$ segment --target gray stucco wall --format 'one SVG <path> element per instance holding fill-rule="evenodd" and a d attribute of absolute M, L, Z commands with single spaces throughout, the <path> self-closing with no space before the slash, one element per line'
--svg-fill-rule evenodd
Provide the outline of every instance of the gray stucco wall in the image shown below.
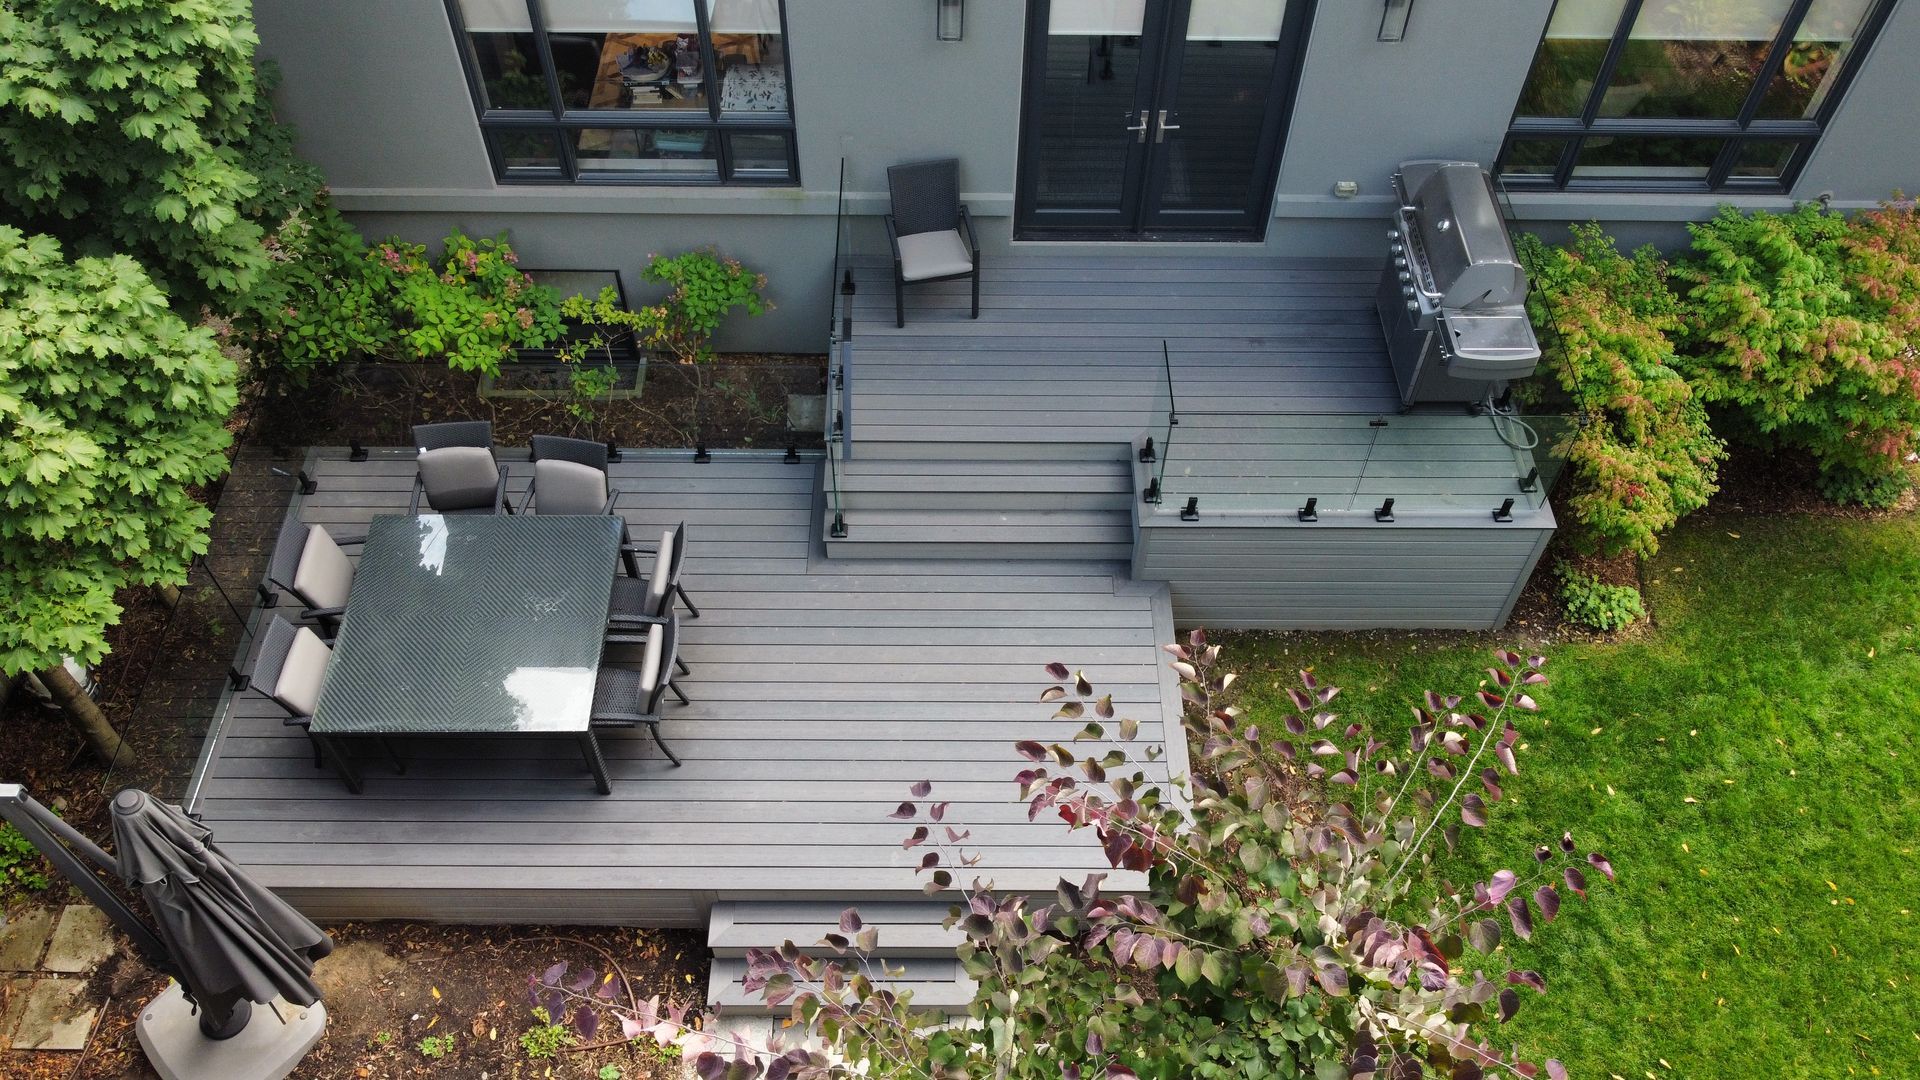
<path fill-rule="evenodd" d="M 1014 0 L 971 0 L 962 43 L 934 40 L 932 0 L 787 0 L 801 189 L 506 187 L 494 184 L 442 0 L 256 0 L 263 50 L 285 69 L 279 113 L 300 127 L 302 150 L 326 171 L 340 204 L 369 232 L 433 241 L 453 227 L 486 233 L 508 230 L 530 266 L 620 269 L 634 294 L 646 254 L 712 243 L 769 273 L 776 312 L 730 328 L 723 346 L 816 351 L 823 347 L 839 161 L 847 158 L 852 207 L 868 216 L 884 208 L 884 167 L 895 161 L 957 153 L 988 258 L 1008 250 L 1018 137 L 1025 5 Z M 1295 256 L 1373 252 L 1389 203 L 1386 177 L 1401 159 L 1434 155 L 1489 160 L 1495 155 L 1551 5 L 1545 0 L 1423 0 L 1415 6 L 1406 42 L 1378 44 L 1379 3 L 1319 0 L 1279 179 L 1274 223 L 1264 244 L 1204 245 L 1212 253 Z M 1871 205 L 1898 187 L 1920 188 L 1920 145 L 1898 129 L 1920 86 L 1920 0 L 1901 0 L 1793 195 L 1804 199 L 1831 190 L 1840 206 Z M 1519 213 L 1548 229 L 1572 220 L 1603 219 L 1631 240 L 1681 241 L 1681 222 L 1711 215 L 1717 197 L 1536 194 L 1514 200 Z M 863 251 L 881 250 L 871 217 L 856 231 Z M 1336 199 L 1331 186 L 1341 179 L 1360 183 L 1358 198 Z M 1742 199 L 1749 206 L 1786 206 L 1791 199 Z"/>

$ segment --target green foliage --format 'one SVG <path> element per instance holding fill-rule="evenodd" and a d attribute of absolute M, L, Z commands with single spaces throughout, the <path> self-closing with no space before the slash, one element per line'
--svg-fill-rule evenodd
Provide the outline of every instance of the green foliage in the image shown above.
<path fill-rule="evenodd" d="M 325 193 L 325 179 L 318 168 L 297 155 L 295 128 L 276 119 L 270 95 L 282 81 L 278 66 L 271 61 L 255 62 L 255 93 L 245 106 L 244 136 L 237 144 L 243 167 L 256 179 L 256 191 L 239 203 L 242 215 L 267 227 L 283 223 L 297 213 L 308 212 Z"/>
<path fill-rule="evenodd" d="M 36 848 L 10 824 L 0 822 L 0 908 L 10 904 L 24 892 L 46 889 L 50 883 L 45 873 L 42 858 Z"/>
<path fill-rule="evenodd" d="M 1567 457 L 1576 484 L 1567 503 L 1577 525 L 1575 536 L 1585 550 L 1648 556 L 1657 550 L 1660 535 L 1686 514 L 1703 507 L 1712 493 L 1725 446 L 1710 431 L 1706 411 L 1678 370 L 1670 337 L 1680 326 L 1679 304 L 1666 285 L 1667 268 L 1650 246 L 1624 257 L 1597 224 L 1575 225 L 1567 247 L 1549 247 L 1531 234 L 1520 237 L 1518 251 L 1535 284 L 1527 302 L 1534 322 L 1558 330 L 1547 336 L 1543 367 L 1568 395 L 1577 420 L 1555 449 Z"/>
<path fill-rule="evenodd" d="M 624 1072 L 618 1065 L 607 1064 L 600 1067 L 596 1074 L 597 1080 L 623 1080 Z M 676 1052 L 671 1058 L 675 1061 L 679 1060 L 679 1056 Z"/>
<path fill-rule="evenodd" d="M 1561 645 L 1542 705 L 1552 723 L 1530 731 L 1521 758 L 1524 798 L 1503 800 L 1500 829 L 1468 833 L 1448 869 L 1463 877 L 1528 859 L 1533 839 L 1571 821 L 1623 869 L 1618 887 L 1549 934 L 1505 945 L 1505 963 L 1563 974 L 1506 1033 L 1531 1055 L 1560 1057 L 1580 1080 L 1627 1078 L 1850 1080 L 1920 1076 L 1911 958 L 1920 954 L 1920 756 L 1915 753 L 1920 669 L 1920 514 L 1864 519 L 1819 515 L 1714 513 L 1682 521 L 1643 572 L 1658 625 L 1624 640 Z M 1404 700 L 1475 661 L 1481 635 L 1422 636 L 1294 633 L 1234 635 L 1227 648 L 1251 719 L 1276 736 L 1290 712 L 1285 682 L 1300 666 L 1369 694 L 1347 704 L 1343 719 L 1384 726 L 1405 724 Z M 1809 1010 L 1846 1023 L 1808 1022 Z"/>
<path fill-rule="evenodd" d="M 424 1036 L 417 1044 L 417 1051 L 427 1058 L 436 1060 L 444 1057 L 456 1048 L 456 1037 L 452 1034 Z"/>
<path fill-rule="evenodd" d="M 1898 476 L 1902 459 L 1920 443 L 1920 219 L 1909 202 L 1848 219 L 1809 203 L 1786 215 L 1724 208 L 1711 222 L 1691 226 L 1695 258 L 1675 271 L 1688 286 L 1682 335 L 1684 371 L 1707 402 L 1733 410 L 1758 432 L 1809 451 L 1836 491 L 1875 491 Z"/>
<path fill-rule="evenodd" d="M 551 1015 L 545 1007 L 537 1006 L 531 1009 L 536 1023 L 526 1031 L 521 1034 L 518 1041 L 523 1051 L 530 1060 L 542 1060 L 556 1058 L 563 1048 L 576 1044 L 576 1037 L 565 1024 L 554 1022 Z"/>
<path fill-rule="evenodd" d="M 127 253 L 143 264 L 184 311 L 209 301 L 222 306 L 250 289 L 266 266 L 261 227 L 248 216 L 279 201 L 248 168 L 244 147 L 263 115 L 252 58 L 257 41 L 247 0 L 16 0 L 0 8 L 0 200 L 26 232 L 53 235 L 79 254 Z"/>
<path fill-rule="evenodd" d="M 1594 576 L 1563 562 L 1556 568 L 1561 581 L 1558 592 L 1566 614 L 1572 621 L 1597 630 L 1609 632 L 1620 629 L 1644 617 L 1646 613 L 1640 592 L 1633 586 L 1603 583 Z"/>
<path fill-rule="evenodd" d="M 127 256 L 66 260 L 57 241 L 0 225 L 0 507 L 0 601 L 9 613 L 0 623 L 0 671 L 9 674 L 48 668 L 66 653 L 91 666 L 106 653 L 105 630 L 119 619 L 113 596 L 122 586 L 182 582 L 192 556 L 205 550 L 210 513 L 189 490 L 225 473 L 231 436 L 223 425 L 236 404 L 236 370 L 204 328 L 191 328 L 168 308 L 166 298 L 136 262 Z"/>
<path fill-rule="evenodd" d="M 1816 477 L 1816 486 L 1823 497 L 1834 503 L 1858 505 L 1866 508 L 1882 510 L 1895 507 L 1912 485 L 1912 479 L 1905 470 L 1898 469 L 1887 473 L 1871 473 L 1855 471 L 1823 472 Z"/>
<path fill-rule="evenodd" d="M 272 266 L 246 300 L 237 322 L 251 338 L 255 357 L 268 356 L 272 367 L 302 375 L 313 368 L 335 363 L 354 355 L 379 356 L 392 354 L 400 340 L 392 309 L 393 274 L 375 261 L 356 229 L 321 199 L 316 198 L 310 207 L 294 209 L 265 243 Z"/>
<path fill-rule="evenodd" d="M 793 947 L 747 953 L 747 982 L 868 1076 L 1032 1080 L 1096 1076 L 1158 1080 L 1506 1074 L 1566 1078 L 1558 1060 L 1533 1064 L 1484 1040 L 1546 984 L 1538 972 L 1512 968 L 1498 984 L 1482 972 L 1507 968 L 1497 953 L 1508 933 L 1524 943 L 1600 877 L 1613 878 L 1612 865 L 1599 853 L 1580 854 L 1570 833 L 1536 837 L 1530 865 L 1457 886 L 1435 866 L 1434 845 L 1483 826 L 1517 770 L 1518 722 L 1533 709 L 1542 660 L 1503 652 L 1471 698 L 1425 693 L 1409 739 L 1385 744 L 1367 724 L 1344 724 L 1331 709 L 1339 690 L 1302 671 L 1279 737 L 1269 740 L 1224 696 L 1236 680 L 1218 667 L 1219 650 L 1198 634 L 1171 646 L 1195 759 L 1188 793 L 1152 783 L 1126 748 L 1138 732 L 1084 677 L 1050 664 L 1056 720 L 1095 716 L 1069 746 L 1019 742 L 1015 750 L 1035 764 L 1017 776 L 1030 813 L 1094 832 L 1114 868 L 1146 874 L 1147 895 L 1104 897 L 1099 874 L 1040 898 L 996 894 L 988 884 L 956 885 L 983 857 L 965 846 L 971 834 L 922 782 L 892 816 L 917 823 L 902 845 L 918 851 L 927 894 L 958 893 L 948 924 L 965 934 L 958 958 L 979 986 L 967 1025 L 936 1029 L 906 1001 L 871 985 L 879 934 L 850 909 L 823 943 L 839 958 L 813 959 Z M 788 1051 L 779 1074 L 808 1080 L 843 1075 L 823 1054 Z M 696 1058 L 701 1075 L 723 1064 L 719 1054 Z"/>
<path fill-rule="evenodd" d="M 249 298 L 241 327 L 254 338 L 256 352 L 277 356 L 282 367 L 297 374 L 358 355 L 412 361 L 442 361 L 458 369 L 492 374 L 518 349 L 543 347 L 563 334 L 560 298 L 516 268 L 517 257 L 504 238 L 473 240 L 454 230 L 436 261 L 426 247 L 394 238 L 369 248 L 346 220 L 319 198 L 310 209 L 295 212 L 266 243 L 275 267 Z"/>
<path fill-rule="evenodd" d="M 444 359 L 453 369 L 494 373 L 516 348 L 537 348 L 554 342 L 563 334 L 559 298 L 554 290 L 537 284 L 515 267 L 517 259 L 503 237 L 474 241 L 456 230 L 447 239 L 437 268 L 427 259 L 426 247 L 392 239 L 374 248 L 373 263 L 394 275 L 394 308 L 403 354 L 410 359 Z"/>
<path fill-rule="evenodd" d="M 766 286 L 766 276 L 746 270 L 736 259 L 723 258 L 711 249 L 701 249 L 670 257 L 654 256 L 642 274 L 647 282 L 668 284 L 672 287 L 661 303 L 640 309 L 641 324 L 638 328 L 646 345 L 666 350 L 685 364 L 712 358 L 711 337 L 734 308 L 742 308 L 756 317 L 770 308 L 759 292 Z"/>

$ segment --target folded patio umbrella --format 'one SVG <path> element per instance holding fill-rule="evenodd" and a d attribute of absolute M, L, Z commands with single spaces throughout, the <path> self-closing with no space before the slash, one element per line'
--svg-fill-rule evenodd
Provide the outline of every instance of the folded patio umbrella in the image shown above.
<path fill-rule="evenodd" d="M 118 874 L 143 895 L 155 923 L 156 933 L 176 964 L 183 991 L 200 1010 L 199 1026 L 208 1038 L 228 1039 L 244 1028 L 253 1009 L 237 1007 L 242 1001 L 266 1004 L 279 997 L 299 1006 L 312 1006 L 321 996 L 311 977 L 314 962 L 332 952 L 332 939 L 307 918 L 251 879 L 212 843 L 210 831 L 176 809 L 138 790 L 126 789 L 117 794 L 111 810 Z"/>

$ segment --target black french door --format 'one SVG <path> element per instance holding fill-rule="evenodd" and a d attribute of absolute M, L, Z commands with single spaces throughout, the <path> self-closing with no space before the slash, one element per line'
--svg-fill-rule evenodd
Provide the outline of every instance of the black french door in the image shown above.
<path fill-rule="evenodd" d="M 1017 236 L 1134 239 L 1258 239 L 1263 236 L 1313 0 L 1031 0 L 1016 218 Z"/>

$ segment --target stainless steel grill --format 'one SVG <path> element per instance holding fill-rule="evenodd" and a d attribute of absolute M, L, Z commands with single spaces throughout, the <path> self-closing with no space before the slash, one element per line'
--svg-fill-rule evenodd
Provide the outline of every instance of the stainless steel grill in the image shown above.
<path fill-rule="evenodd" d="M 1426 403 L 1482 404 L 1498 394 L 1506 382 L 1531 375 L 1541 355 L 1524 307 L 1528 283 L 1498 210 L 1489 177 L 1476 163 L 1422 160 L 1403 163 L 1393 178 L 1400 204 L 1389 237 L 1390 251 L 1377 294 L 1377 304 L 1404 409 Z"/>

